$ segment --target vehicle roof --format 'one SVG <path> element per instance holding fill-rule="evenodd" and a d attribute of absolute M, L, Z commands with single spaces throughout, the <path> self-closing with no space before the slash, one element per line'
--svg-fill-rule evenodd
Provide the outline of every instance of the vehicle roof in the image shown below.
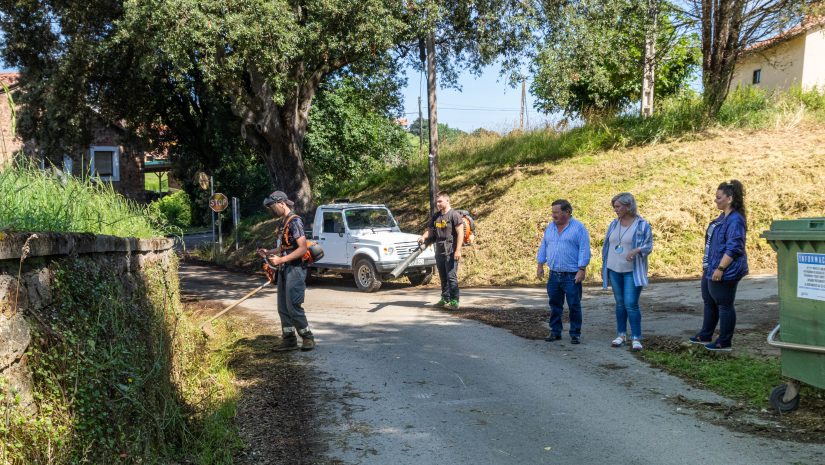
<path fill-rule="evenodd" d="M 351 203 L 338 203 L 334 204 L 327 204 L 319 206 L 318 208 L 327 209 L 334 209 L 357 208 L 365 207 L 370 208 L 386 208 L 386 205 L 382 204 L 373 204 Z"/>

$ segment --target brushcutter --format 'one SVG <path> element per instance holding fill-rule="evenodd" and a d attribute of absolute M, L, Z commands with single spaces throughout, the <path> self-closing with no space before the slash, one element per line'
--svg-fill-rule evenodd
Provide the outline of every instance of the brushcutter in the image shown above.
<path fill-rule="evenodd" d="M 204 335 L 208 338 L 214 337 L 214 333 L 211 326 L 212 322 L 237 306 L 254 295 L 265 287 L 276 282 L 277 276 L 277 267 L 274 267 L 265 262 L 263 268 L 267 278 L 267 281 L 238 300 L 234 302 L 219 312 L 201 325 L 201 329 Z"/>

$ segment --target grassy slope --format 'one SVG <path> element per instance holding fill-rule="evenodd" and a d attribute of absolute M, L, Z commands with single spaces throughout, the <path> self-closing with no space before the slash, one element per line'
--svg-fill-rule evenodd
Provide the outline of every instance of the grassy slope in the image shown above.
<path fill-rule="evenodd" d="M 574 206 L 574 216 L 585 223 L 591 232 L 592 265 L 588 270 L 588 281 L 600 280 L 601 248 L 606 228 L 613 216 L 610 200 L 617 192 L 630 191 L 636 196 L 641 214 L 653 224 L 655 241 L 650 263 L 653 278 L 671 278 L 697 276 L 701 265 L 702 239 L 707 222 L 718 214 L 713 202 L 716 185 L 733 177 L 741 180 L 746 186 L 750 230 L 748 248 L 752 272 L 771 272 L 775 269 L 774 252 L 758 235 L 776 218 L 825 216 L 825 124 L 811 120 L 791 128 L 752 130 L 718 130 L 685 136 L 676 141 L 627 149 L 601 151 L 578 142 L 572 152 L 559 147 L 570 140 L 545 131 L 496 139 L 470 140 L 444 150 L 441 165 L 441 188 L 451 192 L 454 207 L 470 209 L 478 218 L 478 244 L 467 254 L 460 276 L 464 284 L 481 285 L 536 284 L 534 255 L 549 217 L 550 203 L 557 198 L 568 198 Z M 426 167 L 419 164 L 367 182 L 349 192 L 355 200 L 385 203 L 394 210 L 404 230 L 419 231 L 426 219 L 427 195 Z"/>

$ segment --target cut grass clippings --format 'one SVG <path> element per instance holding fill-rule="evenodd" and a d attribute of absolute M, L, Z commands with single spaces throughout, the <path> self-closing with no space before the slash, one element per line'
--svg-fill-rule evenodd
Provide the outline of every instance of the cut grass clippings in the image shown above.
<path fill-rule="evenodd" d="M 590 124 L 564 132 L 540 131 L 504 136 L 466 137 L 445 146 L 440 155 L 440 188 L 450 192 L 452 207 L 470 210 L 477 218 L 476 245 L 464 254 L 459 278 L 463 285 L 535 285 L 535 254 L 547 224 L 552 201 L 562 197 L 571 201 L 575 215 L 590 231 L 592 256 L 586 280 L 600 282 L 602 242 L 608 225 L 615 217 L 609 201 L 623 190 L 635 195 L 640 213 L 653 225 L 654 249 L 650 259 L 650 275 L 655 279 L 695 277 L 701 269 L 704 231 L 708 223 L 719 214 L 713 202 L 716 189 L 721 182 L 736 178 L 745 184 L 749 231 L 747 249 L 752 273 L 775 272 L 775 253 L 759 235 L 774 219 L 825 216 L 825 199 L 820 181 L 825 168 L 825 93 L 792 93 L 770 96 L 754 91 L 734 92 L 718 121 L 711 124 L 699 119 L 694 99 L 664 103 L 658 116 L 643 120 L 631 116 Z M 340 194 L 362 202 L 387 203 L 405 231 L 421 232 L 427 217 L 427 168 L 424 162 L 396 168 L 344 186 Z"/>

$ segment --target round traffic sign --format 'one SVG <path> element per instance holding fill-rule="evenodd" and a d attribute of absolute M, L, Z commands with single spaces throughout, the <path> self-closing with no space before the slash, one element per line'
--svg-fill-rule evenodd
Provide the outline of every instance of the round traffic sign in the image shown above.
<path fill-rule="evenodd" d="M 200 187 L 204 190 L 208 190 L 209 188 L 210 183 L 209 176 L 205 173 L 201 171 L 199 171 L 196 175 L 196 181 Z"/>
<path fill-rule="evenodd" d="M 229 203 L 228 198 L 224 194 L 220 193 L 215 193 L 210 197 L 209 202 L 209 207 L 215 212 L 219 213 L 225 210 Z"/>

